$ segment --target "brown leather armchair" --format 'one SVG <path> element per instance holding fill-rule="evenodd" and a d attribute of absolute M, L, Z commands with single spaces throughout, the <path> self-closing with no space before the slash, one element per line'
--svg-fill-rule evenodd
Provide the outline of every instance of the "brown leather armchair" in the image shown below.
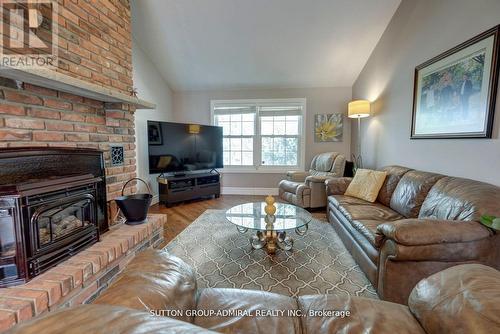
<path fill-rule="evenodd" d="M 407 306 L 373 299 L 342 295 L 308 295 L 295 298 L 263 291 L 213 288 L 197 289 L 194 271 L 179 259 L 171 256 L 165 252 L 149 250 L 136 257 L 115 283 L 96 300 L 99 305 L 84 305 L 49 313 L 42 317 L 16 326 L 8 334 L 95 333 L 127 333 L 131 334 L 148 333 L 282 333 L 286 334 L 333 333 L 428 333 L 432 334 L 461 332 L 466 333 L 494 333 L 500 331 L 500 316 L 498 312 L 498 304 L 500 300 L 500 271 L 481 265 L 462 265 L 447 269 L 419 282 L 412 292 Z M 292 311 L 274 316 L 257 316 L 256 311 Z M 338 311 L 337 315 L 321 314 L 325 311 Z M 197 310 L 201 312 L 193 317 L 187 312 Z M 250 313 L 237 315 L 237 310 Z M 210 310 L 223 313 L 210 315 Z"/>
<path fill-rule="evenodd" d="M 320 154 L 314 157 L 308 172 L 296 171 L 287 172 L 287 180 L 282 180 L 279 184 L 279 197 L 284 200 L 304 208 L 313 208 L 324 207 L 326 204 L 325 181 L 331 178 L 339 177 L 343 176 L 346 162 L 345 157 L 337 152 L 330 152 Z"/>
<path fill-rule="evenodd" d="M 351 181 L 350 177 L 327 180 L 328 207 L 327 212 L 328 218 L 344 243 L 376 289 L 380 297 L 386 300 L 405 304 L 412 289 L 418 281 L 434 273 L 452 266 L 465 263 L 482 263 L 500 269 L 500 235 L 479 223 L 480 215 L 487 214 L 500 216 L 500 188 L 481 182 L 414 170 L 398 166 L 391 166 L 382 169 L 387 172 L 387 177 L 375 204 L 344 195 L 345 191 Z"/>

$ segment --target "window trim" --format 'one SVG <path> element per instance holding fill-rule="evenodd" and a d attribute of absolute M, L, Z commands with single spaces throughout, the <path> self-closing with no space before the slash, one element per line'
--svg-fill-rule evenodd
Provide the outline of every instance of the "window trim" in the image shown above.
<path fill-rule="evenodd" d="M 307 109 L 306 98 L 287 98 L 283 99 L 246 99 L 210 100 L 210 124 L 214 126 L 215 107 L 227 104 L 233 106 L 240 103 L 242 107 L 247 106 L 271 106 L 277 104 L 285 105 L 288 104 L 293 105 L 302 104 L 302 111 L 300 121 L 301 133 L 298 137 L 300 137 L 298 162 L 298 166 L 265 166 L 261 165 L 259 159 L 262 159 L 260 124 L 260 117 L 258 108 L 256 108 L 255 126 L 254 145 L 254 166 L 233 166 L 225 167 L 219 171 L 222 173 L 267 173 L 271 174 L 276 173 L 284 173 L 288 171 L 302 171 L 305 167 L 305 155 L 306 137 Z"/>

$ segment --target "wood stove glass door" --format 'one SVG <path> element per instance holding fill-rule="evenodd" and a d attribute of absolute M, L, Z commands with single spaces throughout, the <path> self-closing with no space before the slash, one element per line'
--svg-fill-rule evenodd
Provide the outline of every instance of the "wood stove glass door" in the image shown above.
<path fill-rule="evenodd" d="M 84 228 L 91 224 L 95 221 L 94 212 L 94 196 L 86 195 L 76 200 L 61 203 L 57 205 L 47 206 L 43 206 L 39 208 L 33 218 L 35 218 L 35 225 L 38 230 L 38 249 L 42 248 L 47 245 L 55 242 Z"/>

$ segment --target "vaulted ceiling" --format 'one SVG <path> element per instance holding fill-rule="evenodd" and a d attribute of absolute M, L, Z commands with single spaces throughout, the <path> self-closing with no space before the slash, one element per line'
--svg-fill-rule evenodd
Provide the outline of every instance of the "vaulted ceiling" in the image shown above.
<path fill-rule="evenodd" d="M 219 89 L 321 87 L 351 86 L 359 74 L 398 6 L 401 0 L 132 0 L 132 17 L 134 42 L 149 56 L 158 70 L 174 91 L 205 90 Z"/>

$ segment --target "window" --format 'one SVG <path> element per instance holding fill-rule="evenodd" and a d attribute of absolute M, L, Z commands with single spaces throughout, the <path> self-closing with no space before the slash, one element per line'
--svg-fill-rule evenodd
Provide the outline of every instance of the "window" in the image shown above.
<path fill-rule="evenodd" d="M 242 107 L 219 107 L 214 113 L 214 124 L 223 127 L 223 158 L 225 166 L 254 166 L 254 148 L 255 126 L 256 109 L 250 106 L 248 107 L 240 106 Z"/>
<path fill-rule="evenodd" d="M 211 105 L 213 124 L 223 127 L 223 137 L 224 164 L 226 169 L 246 170 L 279 171 L 303 168 L 303 147 L 304 143 L 303 128 L 303 119 L 305 111 L 305 99 L 287 99 L 285 100 L 240 100 L 212 101 Z"/>

